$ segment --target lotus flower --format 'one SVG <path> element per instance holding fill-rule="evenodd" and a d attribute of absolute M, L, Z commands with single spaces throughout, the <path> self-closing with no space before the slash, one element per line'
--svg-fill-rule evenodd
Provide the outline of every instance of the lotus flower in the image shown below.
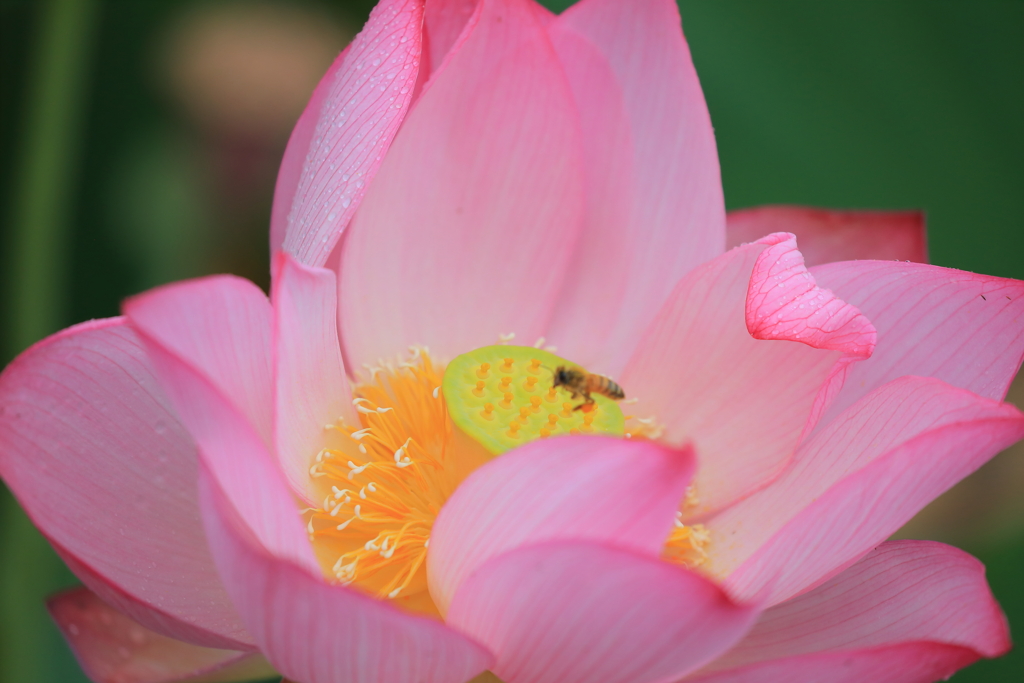
<path fill-rule="evenodd" d="M 843 214 L 779 207 L 725 215 L 712 127 L 672 0 L 584 0 L 557 18 L 529 0 L 381 0 L 363 31 L 327 73 L 294 130 L 281 167 L 272 219 L 273 283 L 270 299 L 249 282 L 223 275 L 171 285 L 129 299 L 122 318 L 88 322 L 45 339 L 15 360 L 0 378 L 0 472 L 31 517 L 87 587 L 53 598 L 51 612 L 95 681 L 240 680 L 273 669 L 300 683 L 458 683 L 490 671 L 505 682 L 930 681 L 1008 649 L 1008 631 L 978 562 L 954 548 L 930 542 L 884 540 L 923 506 L 1024 433 L 1023 414 L 1001 401 L 1024 353 L 1024 283 L 923 265 L 923 227 L 919 215 Z M 597 375 L 613 377 L 631 399 L 616 404 Z M 575 369 L 585 381 L 555 388 L 557 366 Z"/>

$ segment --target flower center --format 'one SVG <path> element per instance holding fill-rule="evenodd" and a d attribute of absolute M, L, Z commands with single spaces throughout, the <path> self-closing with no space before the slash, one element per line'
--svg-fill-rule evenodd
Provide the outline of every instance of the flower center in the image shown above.
<path fill-rule="evenodd" d="M 444 370 L 436 367 L 424 348 L 413 348 L 411 358 L 369 369 L 369 378 L 352 390 L 360 423 L 351 425 L 339 420 L 325 429 L 325 447 L 317 454 L 310 471 L 322 505 L 305 511 L 310 538 L 325 576 L 416 612 L 440 616 L 428 593 L 425 561 L 433 522 L 450 495 L 471 472 L 491 458 L 534 439 L 569 434 L 600 434 L 644 438 L 643 420 L 627 434 L 625 418 L 616 402 L 622 391 L 606 378 L 589 374 L 554 354 L 536 348 L 499 345 L 477 349 L 452 360 Z M 664 559 L 692 566 L 701 563 L 706 534 L 700 527 L 677 524 L 665 548 Z"/>

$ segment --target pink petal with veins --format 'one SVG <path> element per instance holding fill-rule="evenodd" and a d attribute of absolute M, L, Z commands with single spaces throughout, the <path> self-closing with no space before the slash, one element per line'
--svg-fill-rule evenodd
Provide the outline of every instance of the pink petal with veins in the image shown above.
<path fill-rule="evenodd" d="M 864 261 L 835 263 L 812 268 L 813 277 L 868 315 L 878 331 L 878 346 L 872 358 L 853 367 L 844 388 L 824 418 L 823 424 L 833 419 L 867 393 L 902 375 L 930 376 L 989 398 L 1002 400 L 1024 357 L 1024 282 L 919 264 Z"/>
<path fill-rule="evenodd" d="M 501 334 L 514 332 L 529 343 L 543 334 L 579 230 L 582 207 L 578 120 L 563 75 L 546 34 L 527 0 L 483 0 L 479 18 L 425 91 L 406 120 L 350 228 L 341 255 L 339 294 L 343 343 L 349 368 L 397 355 L 411 344 L 428 344 L 435 358 L 449 359 L 472 348 L 496 342 Z"/>
<path fill-rule="evenodd" d="M 799 268 L 799 255 L 790 237 L 775 234 L 759 242 L 738 247 L 704 265 L 682 279 L 643 339 L 619 381 L 638 402 L 627 411 L 641 418 L 652 416 L 665 427 L 664 438 L 672 444 L 692 440 L 701 461 L 695 483 L 699 503 L 684 513 L 690 518 L 710 514 L 762 487 L 781 472 L 793 454 L 803 434 L 813 425 L 825 404 L 841 383 L 846 365 L 860 358 L 873 339 L 873 329 L 854 309 L 815 288 L 814 280 Z M 779 299 L 758 295 L 779 272 L 800 281 L 799 291 L 827 302 L 829 307 L 841 311 L 848 322 L 819 333 L 806 333 Z M 747 329 L 751 317 L 770 341 L 757 340 Z"/>
<path fill-rule="evenodd" d="M 147 627 L 181 639 L 209 646 L 244 649 L 252 644 L 222 586 L 208 550 L 200 520 L 195 488 L 197 460 L 194 444 L 169 405 L 141 341 L 122 318 L 84 323 L 45 339 L 18 357 L 0 376 L 0 474 L 34 522 L 85 582 L 130 612 Z"/>
<path fill-rule="evenodd" d="M 568 77 L 583 126 L 588 219 L 580 246 L 572 264 L 549 336 L 562 349 L 599 372 L 617 375 L 681 277 L 702 263 L 723 253 L 725 242 L 725 214 L 717 152 L 710 118 L 673 0 L 581 0 L 548 26 Z M 596 312 L 609 323 L 594 328 L 593 319 Z M 609 293 L 609 277 L 617 287 Z"/>
<path fill-rule="evenodd" d="M 432 529 L 427 564 L 431 595 L 442 613 L 447 609 L 461 582 L 486 560 L 517 547 L 554 539 L 596 540 L 611 543 L 656 557 L 660 553 L 695 467 L 691 449 L 671 450 L 653 443 L 598 437 L 574 436 L 535 441 L 502 455 L 471 474 L 456 490 L 441 511 Z"/>
<path fill-rule="evenodd" d="M 652 557 L 601 544 L 567 540 L 525 547 L 492 558 L 466 580 L 457 592 L 447 619 L 452 625 L 487 645 L 498 657 L 492 669 L 505 683 L 652 683 L 675 680 L 725 652 L 750 628 L 759 612 L 755 607 L 735 604 L 716 585 L 701 576 Z"/>
<path fill-rule="evenodd" d="M 306 265 L 320 266 L 324 264 L 363 198 L 409 109 L 418 75 L 422 42 L 423 0 L 383 0 L 374 8 L 366 25 L 347 50 L 339 69 L 327 72 L 333 81 L 324 95 L 312 135 L 308 135 L 309 120 L 300 120 L 302 134 L 294 139 L 295 156 L 288 157 L 288 183 L 294 176 L 294 164 L 303 144 L 307 143 L 302 171 L 292 196 L 282 248 Z M 281 185 L 281 202 L 287 202 L 287 186 Z"/>
<path fill-rule="evenodd" d="M 179 681 L 202 681 L 206 683 L 244 681 L 272 676 L 275 672 L 261 655 L 237 651 L 206 648 L 188 644 L 151 631 L 107 605 L 86 588 L 77 588 L 59 594 L 48 601 L 48 609 L 87 675 L 99 683 L 173 683 Z"/>
<path fill-rule="evenodd" d="M 275 412 L 275 444 L 278 461 L 296 493 L 312 505 L 314 498 L 309 470 L 315 456 L 324 447 L 326 426 L 344 417 L 350 424 L 357 424 L 351 393 L 342 358 L 336 323 L 336 275 L 328 269 L 304 266 L 284 252 L 276 257 L 272 296 L 274 311 Z"/>
<path fill-rule="evenodd" d="M 735 647 L 691 679 L 705 683 L 733 681 L 860 681 L 870 670 L 881 677 L 869 679 L 896 683 L 938 680 L 980 657 L 997 657 L 1009 651 L 1010 643 L 1006 620 L 987 585 L 982 564 L 959 549 L 928 541 L 900 541 L 884 543 L 844 572 L 811 591 L 763 612 L 754 628 Z M 834 666 L 832 675 L 824 676 L 825 666 Z"/>
<path fill-rule="evenodd" d="M 792 468 L 768 487 L 706 522 L 713 536 L 729 539 L 729 543 L 710 550 L 706 569 L 739 595 L 752 596 L 768 591 L 774 604 L 812 587 L 845 568 L 897 530 L 921 508 L 1008 445 L 1024 436 L 1024 416 L 1015 407 L 989 400 L 931 379 L 906 377 L 875 391 L 807 442 L 799 452 Z"/>
<path fill-rule="evenodd" d="M 296 500 L 272 452 L 270 440 L 249 416 L 254 413 L 270 422 L 272 395 L 270 371 L 271 357 L 272 310 L 264 294 L 250 282 L 232 277 L 212 277 L 162 287 L 128 300 L 123 306 L 128 318 L 144 341 L 165 390 L 199 449 L 200 457 L 267 551 L 319 571 L 296 505 Z M 238 405 L 256 406 L 245 413 Z"/>

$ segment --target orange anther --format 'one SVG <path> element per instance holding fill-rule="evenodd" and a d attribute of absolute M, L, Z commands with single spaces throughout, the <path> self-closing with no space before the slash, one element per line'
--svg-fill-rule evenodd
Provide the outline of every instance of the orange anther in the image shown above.
<path fill-rule="evenodd" d="M 573 407 L 571 402 L 564 402 L 563 404 L 562 417 L 571 417 L 572 413 Z"/>
<path fill-rule="evenodd" d="M 494 410 L 494 405 L 491 403 L 486 403 L 484 406 L 484 410 L 479 414 L 484 418 L 490 420 L 494 418 L 493 412 Z"/>
<path fill-rule="evenodd" d="M 557 399 L 557 390 L 553 387 L 549 389 L 547 394 L 544 398 L 549 402 L 555 402 Z"/>
<path fill-rule="evenodd" d="M 549 414 L 548 419 L 549 424 L 553 425 L 557 424 L 558 420 L 558 416 L 556 414 L 553 413 Z"/>
<path fill-rule="evenodd" d="M 524 388 L 528 391 L 533 391 L 539 379 L 535 377 L 527 377 L 526 384 Z"/>
<path fill-rule="evenodd" d="M 501 368 L 501 372 L 511 372 L 513 367 L 514 358 L 504 358 L 504 362 Z"/>
<path fill-rule="evenodd" d="M 594 421 L 595 415 L 592 411 L 591 413 L 586 413 L 583 417 L 584 424 L 589 425 Z"/>
<path fill-rule="evenodd" d="M 485 362 L 480 365 L 476 373 L 478 377 L 482 378 L 486 378 L 489 374 L 488 372 L 490 368 L 490 364 Z"/>
<path fill-rule="evenodd" d="M 546 438 L 550 436 L 551 434 L 550 430 L 543 428 L 539 429 L 539 434 L 541 438 Z"/>
<path fill-rule="evenodd" d="M 535 412 L 538 409 L 541 403 L 541 399 L 536 396 L 530 398 L 530 402 Z"/>
<path fill-rule="evenodd" d="M 516 421 L 513 420 L 509 425 L 509 430 L 506 435 L 513 438 L 518 438 L 518 432 L 520 428 L 520 424 Z"/>
<path fill-rule="evenodd" d="M 575 428 L 573 428 L 569 430 L 571 435 L 576 435 L 580 434 L 580 430 Z"/>
<path fill-rule="evenodd" d="M 522 407 L 520 410 L 520 417 L 524 419 L 529 417 L 528 416 L 530 415 L 531 411 L 530 407 Z"/>
<path fill-rule="evenodd" d="M 478 381 L 475 388 L 472 391 L 473 394 L 479 397 L 483 397 L 484 393 L 485 382 L 481 381 Z"/>
<path fill-rule="evenodd" d="M 532 374 L 538 373 L 542 362 L 538 359 L 530 359 L 530 367 L 526 370 Z"/>
<path fill-rule="evenodd" d="M 585 433 L 589 433 L 593 431 L 593 427 L 588 424 L 584 423 L 584 424 L 580 426 L 579 430 Z"/>
<path fill-rule="evenodd" d="M 507 388 L 512 381 L 512 377 L 504 377 L 501 381 L 501 387 L 503 390 Z"/>
<path fill-rule="evenodd" d="M 503 398 L 503 400 L 500 405 L 504 408 L 510 408 L 512 400 L 515 396 L 510 392 L 505 392 Z"/>

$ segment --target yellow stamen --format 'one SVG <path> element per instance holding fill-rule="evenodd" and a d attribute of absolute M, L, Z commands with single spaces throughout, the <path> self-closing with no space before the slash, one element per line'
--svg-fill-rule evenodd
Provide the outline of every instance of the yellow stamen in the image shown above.
<path fill-rule="evenodd" d="M 484 461 L 483 451 L 454 447 L 451 424 L 443 396 L 434 397 L 434 390 L 443 380 L 424 350 L 419 350 L 412 362 L 375 372 L 372 380 L 353 389 L 360 407 L 358 425 L 332 424 L 324 436 L 328 446 L 318 453 L 315 467 L 322 476 L 314 480 L 323 505 L 307 511 L 307 526 L 316 554 L 327 576 L 420 613 L 438 614 L 427 590 L 425 561 L 432 525 L 439 510 L 464 477 Z M 483 411 L 493 413 L 493 405 L 486 404 Z"/>
<path fill-rule="evenodd" d="M 707 548 L 710 542 L 710 532 L 703 524 L 684 525 L 681 520 L 682 513 L 677 511 L 677 518 L 662 553 L 662 558 L 670 562 L 690 568 L 695 568 L 705 563 L 708 557 Z"/>

